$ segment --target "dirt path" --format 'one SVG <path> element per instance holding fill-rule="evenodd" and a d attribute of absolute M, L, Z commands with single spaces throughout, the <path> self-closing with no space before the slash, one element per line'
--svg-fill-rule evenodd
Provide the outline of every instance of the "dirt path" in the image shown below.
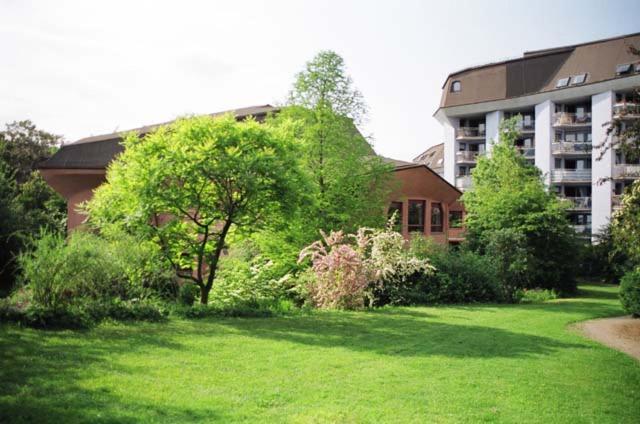
<path fill-rule="evenodd" d="M 640 360 L 640 319 L 634 319 L 629 316 L 618 317 L 592 320 L 577 324 L 575 327 L 587 337 L 610 347 L 626 353 L 639 360 Z"/>

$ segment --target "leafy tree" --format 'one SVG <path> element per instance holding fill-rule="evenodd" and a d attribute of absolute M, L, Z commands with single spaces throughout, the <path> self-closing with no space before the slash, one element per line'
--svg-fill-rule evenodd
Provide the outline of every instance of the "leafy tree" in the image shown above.
<path fill-rule="evenodd" d="M 66 205 L 63 199 L 48 186 L 36 170 L 38 164 L 52 155 L 60 138 L 37 128 L 31 121 L 20 121 L 6 125 L 6 129 L 0 132 L 0 291 L 7 292 L 13 285 L 16 274 L 16 266 L 15 259 L 29 241 L 37 236 L 42 228 L 61 233 L 65 228 Z"/>
<path fill-rule="evenodd" d="M 307 203 L 304 218 L 313 232 L 312 237 L 317 236 L 317 229 L 354 231 L 358 226 L 383 226 L 385 219 L 385 210 L 392 168 L 375 155 L 372 147 L 355 126 L 366 118 L 366 109 L 361 93 L 353 87 L 353 82 L 346 72 L 343 58 L 331 51 L 322 51 L 298 75 L 289 96 L 289 107 L 283 109 L 278 118 L 287 120 L 293 118 L 299 122 L 297 137 L 301 142 L 305 168 L 311 176 L 312 185 L 311 200 Z M 309 222 L 309 217 L 316 222 Z"/>
<path fill-rule="evenodd" d="M 15 174 L 15 178 L 18 184 L 22 184 L 30 178 L 33 171 L 37 169 L 38 164 L 43 161 L 52 156 L 61 140 L 61 137 L 36 128 L 35 124 L 28 120 L 18 121 L 6 125 L 6 129 L 0 132 L 0 145 L 4 146 L 0 151 L 1 156 Z"/>
<path fill-rule="evenodd" d="M 575 288 L 573 258 L 576 247 L 576 237 L 566 217 L 566 205 L 546 189 L 538 169 L 531 165 L 513 147 L 518 134 L 516 117 L 502 123 L 499 142 L 495 143 L 490 156 L 480 158 L 472 175 L 474 187 L 464 193 L 463 200 L 467 213 L 468 240 L 473 248 L 499 258 L 503 258 L 514 266 L 504 263 L 504 283 L 507 288 L 534 287 L 554 288 L 563 291 L 570 291 Z M 520 253 L 517 261 L 506 254 L 507 240 L 512 240 Z"/>
<path fill-rule="evenodd" d="M 200 288 L 200 302 L 206 304 L 215 279 L 219 260 L 226 247 L 227 236 L 235 229 L 250 232 L 258 229 L 275 216 L 289 213 L 296 207 L 298 190 L 304 189 L 304 182 L 299 171 L 296 148 L 286 124 L 276 127 L 260 124 L 252 120 L 237 122 L 231 115 L 222 118 L 200 117 L 180 119 L 166 127 L 162 127 L 141 139 L 135 134 L 130 134 L 124 138 L 125 151 L 109 166 L 106 183 L 97 189 L 94 197 L 87 207 L 91 223 L 107 233 L 114 228 L 124 227 L 130 231 L 143 233 L 157 242 L 181 278 L 191 281 Z"/>
<path fill-rule="evenodd" d="M 640 180 L 636 180 L 626 191 L 622 199 L 622 208 L 614 215 L 612 223 L 612 232 L 615 243 L 620 247 L 629 259 L 626 265 L 630 270 L 634 265 L 640 267 Z"/>

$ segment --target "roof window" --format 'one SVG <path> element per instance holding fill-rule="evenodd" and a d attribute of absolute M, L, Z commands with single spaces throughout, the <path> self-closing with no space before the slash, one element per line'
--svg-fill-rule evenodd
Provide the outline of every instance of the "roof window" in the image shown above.
<path fill-rule="evenodd" d="M 619 75 L 629 73 L 631 70 L 632 65 L 628 63 L 626 64 L 618 64 L 616 67 L 616 74 Z"/>
<path fill-rule="evenodd" d="M 568 77 L 564 78 L 562 78 L 558 80 L 556 84 L 556 88 L 559 88 L 568 86 L 570 78 Z"/>
<path fill-rule="evenodd" d="M 451 87 L 451 92 L 460 92 L 461 90 L 461 82 L 458 80 L 456 80 L 452 82 Z"/>
<path fill-rule="evenodd" d="M 586 73 L 582 73 L 571 77 L 571 85 L 575 85 L 582 84 L 586 81 L 587 74 Z"/>

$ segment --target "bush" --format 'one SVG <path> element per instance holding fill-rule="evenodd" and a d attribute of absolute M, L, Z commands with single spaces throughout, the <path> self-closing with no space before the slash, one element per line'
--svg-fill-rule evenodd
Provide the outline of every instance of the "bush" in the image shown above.
<path fill-rule="evenodd" d="M 190 307 L 193 306 L 195 301 L 199 294 L 199 288 L 195 284 L 189 283 L 185 283 L 180 286 L 178 297 L 178 301 L 181 305 Z"/>
<path fill-rule="evenodd" d="M 111 299 L 130 300 L 147 298 L 159 293 L 155 290 L 163 289 L 172 284 L 172 273 L 149 244 L 142 243 L 132 238 L 123 236 L 117 241 L 109 241 L 89 233 L 75 231 L 66 242 L 62 236 L 45 234 L 35 242 L 33 250 L 19 256 L 19 263 L 22 270 L 23 283 L 27 285 L 32 294 L 32 300 L 37 305 L 57 310 L 84 302 Z"/>
<path fill-rule="evenodd" d="M 640 266 L 634 270 L 626 273 L 621 280 L 620 287 L 619 297 L 624 310 L 633 316 L 640 317 Z"/>
<path fill-rule="evenodd" d="M 521 290 L 517 290 L 515 294 L 515 299 L 520 303 L 540 303 L 556 299 L 558 298 L 558 294 L 553 290 L 545 289 L 523 289 Z"/>

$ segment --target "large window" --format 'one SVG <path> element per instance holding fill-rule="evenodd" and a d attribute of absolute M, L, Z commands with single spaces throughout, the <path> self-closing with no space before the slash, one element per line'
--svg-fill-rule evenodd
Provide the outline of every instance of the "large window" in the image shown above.
<path fill-rule="evenodd" d="M 431 233 L 438 233 L 443 232 L 443 212 L 441 203 L 432 203 L 431 210 Z"/>
<path fill-rule="evenodd" d="M 408 232 L 417 232 L 424 233 L 425 215 L 425 200 L 409 200 L 408 209 Z"/>
<path fill-rule="evenodd" d="M 394 230 L 401 233 L 402 231 L 402 219 L 403 219 L 402 215 L 403 203 L 401 202 L 391 202 L 388 212 L 388 218 L 390 219 L 395 213 Z"/>

